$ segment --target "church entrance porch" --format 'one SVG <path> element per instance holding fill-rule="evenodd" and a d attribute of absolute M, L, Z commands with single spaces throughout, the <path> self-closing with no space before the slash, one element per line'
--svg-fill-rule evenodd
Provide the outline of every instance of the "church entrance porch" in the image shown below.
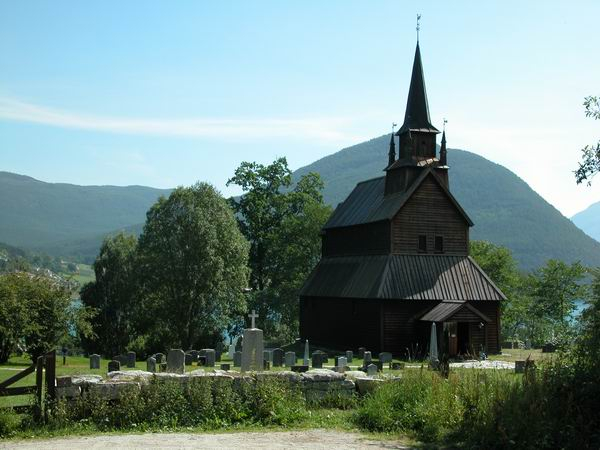
<path fill-rule="evenodd" d="M 447 352 L 450 357 L 456 357 L 462 355 L 478 356 L 481 351 L 487 352 L 487 328 L 486 324 L 491 320 L 471 305 L 462 301 L 443 301 L 437 305 L 420 318 L 421 321 L 443 324 L 443 331 L 442 336 L 438 338 L 438 345 Z"/>

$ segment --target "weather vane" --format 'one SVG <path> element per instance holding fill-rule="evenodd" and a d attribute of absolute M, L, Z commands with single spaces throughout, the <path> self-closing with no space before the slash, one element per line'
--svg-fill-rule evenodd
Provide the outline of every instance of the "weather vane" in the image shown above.
<path fill-rule="evenodd" d="M 446 118 L 444 118 L 443 121 L 443 130 L 445 133 L 445 127 L 447 122 L 448 122 Z"/>
<path fill-rule="evenodd" d="M 392 135 L 394 132 L 394 130 L 397 125 L 396 123 L 392 123 Z"/>
<path fill-rule="evenodd" d="M 417 24 L 416 28 L 417 34 L 417 41 L 419 41 L 419 37 L 420 25 L 421 14 L 417 14 Z"/>

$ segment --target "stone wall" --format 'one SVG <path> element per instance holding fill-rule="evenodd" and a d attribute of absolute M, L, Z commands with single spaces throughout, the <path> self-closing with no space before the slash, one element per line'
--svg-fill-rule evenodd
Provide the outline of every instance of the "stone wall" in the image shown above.
<path fill-rule="evenodd" d="M 341 373 L 326 369 L 313 369 L 303 373 L 298 373 L 289 371 L 248 373 L 228 372 L 219 370 L 207 371 L 200 369 L 185 374 L 165 373 L 154 373 L 136 370 L 109 372 L 106 380 L 97 375 L 81 375 L 57 377 L 57 398 L 75 399 L 85 393 L 95 394 L 108 400 L 118 400 L 124 392 L 134 389 L 141 389 L 154 379 L 161 380 L 175 380 L 184 385 L 196 377 L 210 377 L 214 379 L 234 380 L 234 388 L 237 383 L 246 382 L 253 382 L 264 379 L 279 379 L 300 387 L 306 397 L 307 401 L 318 401 L 330 395 L 346 398 L 350 398 L 356 394 L 363 395 L 375 388 L 377 384 L 384 382 L 384 380 L 368 377 L 364 372 L 356 371 Z"/>

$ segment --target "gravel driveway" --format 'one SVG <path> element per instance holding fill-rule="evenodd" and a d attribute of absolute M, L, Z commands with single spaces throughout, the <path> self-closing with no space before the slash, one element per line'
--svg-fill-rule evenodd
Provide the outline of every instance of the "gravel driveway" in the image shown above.
<path fill-rule="evenodd" d="M 330 450 L 335 448 L 352 449 L 408 449 L 395 441 L 379 441 L 370 439 L 362 434 L 349 432 L 325 430 L 304 430 L 285 432 L 245 432 L 216 434 L 154 433 L 123 435 L 105 435 L 49 439 L 0 442 L 0 449 L 84 449 L 88 450 L 97 449 L 164 449 L 185 449 L 200 448 L 211 449 L 215 448 L 222 449 L 282 449 L 286 448 L 301 449 L 326 449 Z"/>

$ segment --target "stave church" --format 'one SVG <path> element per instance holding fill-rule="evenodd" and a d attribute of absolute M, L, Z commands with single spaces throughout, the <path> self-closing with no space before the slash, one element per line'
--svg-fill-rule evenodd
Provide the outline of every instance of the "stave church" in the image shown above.
<path fill-rule="evenodd" d="M 404 122 L 400 129 L 391 135 L 388 161 L 382 161 L 384 176 L 360 182 L 343 202 L 339 204 L 322 229 L 322 258 L 306 281 L 300 293 L 300 337 L 323 347 L 342 349 L 364 347 L 374 352 L 391 352 L 399 358 L 427 354 L 432 323 L 436 324 L 438 343 L 451 356 L 500 352 L 500 305 L 505 296 L 469 255 L 469 230 L 473 222 L 451 192 L 445 130 L 442 134 L 438 156 L 436 141 L 440 131 L 431 123 L 419 44 L 417 40 Z"/>

